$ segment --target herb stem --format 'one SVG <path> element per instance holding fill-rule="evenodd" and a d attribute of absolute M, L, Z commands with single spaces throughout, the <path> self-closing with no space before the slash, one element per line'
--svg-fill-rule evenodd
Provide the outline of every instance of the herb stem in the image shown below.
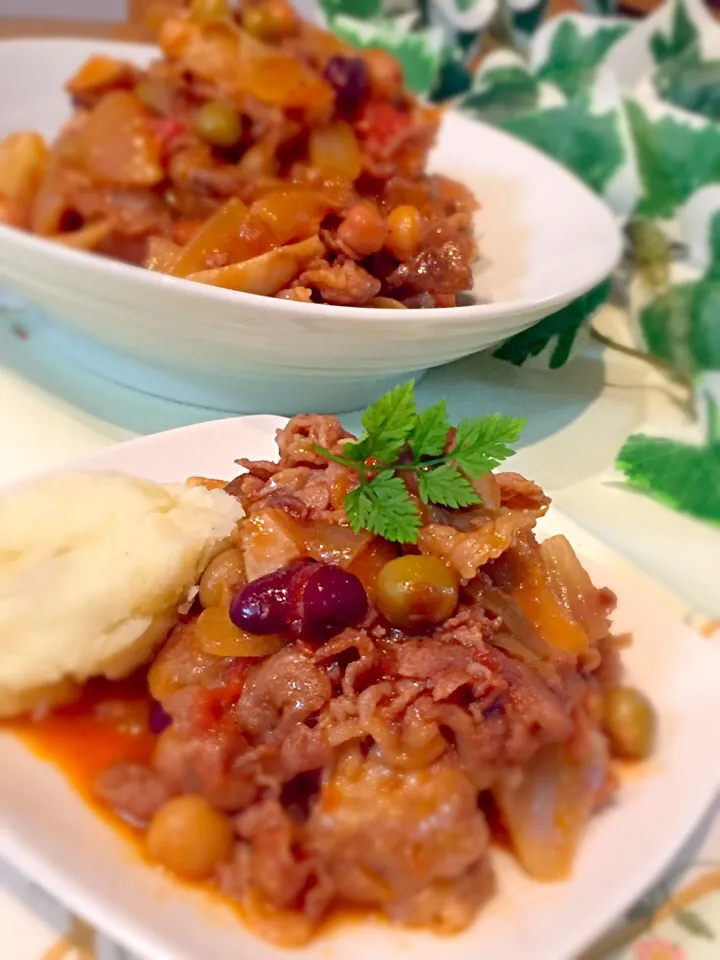
<path fill-rule="evenodd" d="M 626 345 L 612 339 L 591 326 L 590 331 L 591 338 L 603 345 L 622 354 L 647 363 L 666 374 L 672 379 L 688 386 L 688 376 L 675 368 L 669 362 L 644 351 Z"/>
<path fill-rule="evenodd" d="M 376 461 L 371 464 L 361 463 L 332 453 L 319 445 L 314 445 L 314 450 L 325 458 L 358 471 L 364 479 L 366 471 L 379 472 L 384 470 L 403 471 L 415 471 L 440 465 L 452 458 L 452 453 L 429 459 L 415 459 L 407 463 Z"/>
<path fill-rule="evenodd" d="M 335 455 L 326 449 L 318 445 L 313 445 L 314 451 L 327 459 L 342 465 L 352 467 L 359 469 L 361 465 L 348 460 L 339 455 Z"/>
<path fill-rule="evenodd" d="M 509 444 L 519 438 L 523 421 L 498 415 L 463 420 L 453 434 L 455 448 L 447 452 L 447 442 L 452 430 L 444 399 L 418 413 L 411 381 L 393 389 L 373 403 L 361 416 L 364 432 L 358 440 L 348 437 L 348 444 L 328 450 L 310 440 L 311 449 L 326 462 L 336 463 L 356 473 L 359 480 L 343 498 L 345 517 L 354 531 L 366 530 L 392 542 L 416 543 L 422 522 L 418 502 L 404 476 L 415 476 L 418 496 L 424 501 L 457 510 L 479 502 L 471 480 L 488 472 L 512 453 Z"/>

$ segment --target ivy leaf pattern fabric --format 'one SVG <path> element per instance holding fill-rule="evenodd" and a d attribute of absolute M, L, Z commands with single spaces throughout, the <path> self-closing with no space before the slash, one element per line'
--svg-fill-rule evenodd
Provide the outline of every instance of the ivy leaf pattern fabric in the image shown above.
<path fill-rule="evenodd" d="M 551 344 L 552 350 L 548 364 L 551 369 L 559 368 L 567 362 L 578 334 L 582 326 L 589 321 L 607 299 L 610 287 L 609 281 L 605 281 L 582 297 L 528 329 L 510 338 L 494 352 L 494 356 L 518 366 L 523 365 L 529 358 L 537 356 Z"/>
<path fill-rule="evenodd" d="M 596 192 L 601 193 L 622 162 L 623 151 L 616 114 L 610 111 L 600 114 L 593 113 L 587 98 L 577 98 L 566 105 L 528 114 L 523 114 L 509 118 L 501 123 L 502 128 L 528 141 L 570 168 Z"/>
<path fill-rule="evenodd" d="M 710 125 L 696 126 L 677 114 L 665 113 L 654 119 L 641 101 L 629 100 L 626 106 L 627 115 L 631 128 L 642 192 L 637 214 L 651 218 L 667 219 L 675 215 L 679 207 L 699 188 L 714 182 L 720 182 L 720 126 Z"/>
<path fill-rule="evenodd" d="M 706 444 L 694 445 L 660 437 L 651 437 L 640 434 L 630 437 L 619 452 L 616 465 L 623 474 L 630 488 L 650 496 L 673 509 L 690 515 L 700 520 L 720 525 L 720 410 L 711 400 L 708 416 L 710 422 Z"/>
<path fill-rule="evenodd" d="M 553 83 L 568 97 L 572 97 L 580 93 L 590 85 L 595 71 L 609 50 L 629 29 L 625 24 L 598 28 L 585 35 L 580 30 L 575 20 L 568 18 L 563 21 L 553 35 L 548 57 L 537 72 L 538 79 Z"/>
<path fill-rule="evenodd" d="M 423 97 L 440 102 L 449 101 L 475 119 L 498 126 L 532 144 L 565 165 L 611 205 L 626 231 L 628 253 L 625 267 L 646 292 L 632 304 L 634 337 L 649 354 L 694 381 L 720 368 L 720 190 L 714 216 L 710 196 L 720 184 L 720 26 L 700 0 L 667 0 L 644 20 L 632 21 L 616 16 L 616 0 L 579 0 L 583 12 L 547 18 L 549 0 L 319 0 L 320 17 L 349 43 L 362 48 L 381 47 L 395 55 L 403 66 L 408 86 Z M 704 443 L 695 446 L 660 437 L 631 436 L 618 455 L 617 464 L 630 487 L 680 511 L 712 523 L 720 521 L 720 429 L 713 427 Z M 536 356 L 552 370 L 568 362 L 581 331 L 610 294 L 607 281 L 574 302 L 498 347 L 494 355 L 518 367 Z M 692 266 L 699 220 L 707 225 L 700 246 L 711 251 L 697 268 Z M 716 404 L 709 422 L 719 423 Z M 691 473 L 700 480 L 687 483 Z"/>

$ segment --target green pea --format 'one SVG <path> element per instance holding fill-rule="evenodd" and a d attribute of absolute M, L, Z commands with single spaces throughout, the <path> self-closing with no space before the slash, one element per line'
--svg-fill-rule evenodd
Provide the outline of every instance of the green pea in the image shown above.
<path fill-rule="evenodd" d="M 198 135 L 208 143 L 214 146 L 227 148 L 235 145 L 240 139 L 242 135 L 242 121 L 240 115 L 231 105 L 221 101 L 211 101 L 202 105 L 198 110 L 195 116 L 195 129 Z"/>
<path fill-rule="evenodd" d="M 390 560 L 382 569 L 377 580 L 377 605 L 384 617 L 394 626 L 408 630 L 442 622 L 452 616 L 457 606 L 458 598 L 458 579 L 454 572 L 439 558 L 425 555 L 407 555 Z"/>
<path fill-rule="evenodd" d="M 650 756 L 653 749 L 656 730 L 656 716 L 653 706 L 642 692 L 632 687 L 618 687 L 608 692 L 604 699 L 603 725 L 613 754 L 619 758 L 631 760 L 643 760 Z"/>

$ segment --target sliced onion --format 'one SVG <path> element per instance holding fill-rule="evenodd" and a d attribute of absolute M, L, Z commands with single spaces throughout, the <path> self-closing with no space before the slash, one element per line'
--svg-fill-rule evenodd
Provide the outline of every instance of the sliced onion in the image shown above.
<path fill-rule="evenodd" d="M 530 664 L 535 664 L 544 662 L 524 644 L 509 633 L 504 631 L 497 631 L 491 639 L 492 645 L 503 650 L 515 658 Z"/>
<path fill-rule="evenodd" d="M 44 236 L 50 236 L 58 233 L 63 215 L 67 208 L 66 196 L 68 192 L 68 185 L 61 172 L 51 167 L 47 172 L 40 186 L 31 206 L 30 225 L 32 232 Z M 0 176 L 2 176 L 2 168 L 0 164 Z"/>
<path fill-rule="evenodd" d="M 250 927 L 259 936 L 282 948 L 296 948 L 304 946 L 313 936 L 317 924 L 300 910 L 280 907 L 273 904 L 254 886 L 250 886 L 241 902 L 242 910 Z"/>
<path fill-rule="evenodd" d="M 609 626 L 605 610 L 601 602 L 600 595 L 566 537 L 559 535 L 546 539 L 541 545 L 541 550 L 552 586 L 572 617 L 582 624 L 591 642 L 595 643 L 607 635 Z"/>
<path fill-rule="evenodd" d="M 591 738 L 581 758 L 575 757 L 566 745 L 553 745 L 542 749 L 523 769 L 520 784 L 514 784 L 510 776 L 493 788 L 493 793 L 519 862 L 532 877 L 546 881 L 560 880 L 570 873 L 580 840 L 606 777 L 608 763 L 607 750 L 602 737 Z"/>
<path fill-rule="evenodd" d="M 498 511 L 502 505 L 500 487 L 495 475 L 491 473 L 487 473 L 478 478 L 473 481 L 473 487 L 481 499 L 483 507 L 487 510 L 492 511 Z"/>
<path fill-rule="evenodd" d="M 249 633 L 239 628 L 230 620 L 227 610 L 221 607 L 210 607 L 202 612 L 196 621 L 194 633 L 194 643 L 205 653 L 219 657 L 264 657 L 276 652 L 287 644 L 287 638 L 278 634 L 260 636 Z"/>
<path fill-rule="evenodd" d="M 115 86 L 119 86 L 124 79 L 132 77 L 133 67 L 125 62 L 101 55 L 91 55 L 67 82 L 66 87 L 67 92 L 74 96 Z"/>
<path fill-rule="evenodd" d="M 405 304 L 400 301 L 393 298 L 381 296 L 376 296 L 363 305 L 367 307 L 382 309 L 393 309 L 404 310 L 408 309 Z"/>
<path fill-rule="evenodd" d="M 181 251 L 181 247 L 165 237 L 155 236 L 149 238 L 146 258 L 144 264 L 146 268 L 152 271 L 164 273 L 170 273 Z"/>
<path fill-rule="evenodd" d="M 150 187 L 160 182 L 165 175 L 160 160 L 160 145 L 151 133 L 145 108 L 133 94 L 126 90 L 113 90 L 102 97 L 91 111 L 78 135 L 78 145 L 83 166 L 91 176 L 101 182 L 134 187 Z"/>
<path fill-rule="evenodd" d="M 347 568 L 352 573 L 361 581 L 370 599 L 374 601 L 378 577 L 386 563 L 398 556 L 398 550 L 396 546 L 385 540 L 375 538 L 354 558 Z"/>
<path fill-rule="evenodd" d="M 368 531 L 356 533 L 349 527 L 340 524 L 320 521 L 314 521 L 308 526 L 306 534 L 303 539 L 304 543 L 304 552 L 315 560 L 340 566 L 347 569 L 353 561 L 368 545 L 373 537 Z"/>
<path fill-rule="evenodd" d="M 323 128 L 311 130 L 308 147 L 311 166 L 317 169 L 339 171 L 353 181 L 359 175 L 363 166 L 363 159 L 359 144 L 352 127 L 349 123 L 339 120 Z"/>
<path fill-rule="evenodd" d="M 497 560 L 492 572 L 493 582 L 505 592 L 511 595 L 523 613 L 547 644 L 555 650 L 567 654 L 578 654 L 586 652 L 589 646 L 589 639 L 583 627 L 557 596 L 550 581 L 541 551 L 533 536 L 529 532 L 516 538 L 514 545 Z"/>
<path fill-rule="evenodd" d="M 265 224 L 278 244 L 286 244 L 292 241 L 297 241 L 319 234 L 321 220 L 333 207 L 324 194 L 319 191 L 295 186 L 289 186 L 266 193 L 253 204 L 251 213 Z"/>
<path fill-rule="evenodd" d="M 4 198 L 18 201 L 24 204 L 32 201 L 44 177 L 47 165 L 48 153 L 44 140 L 39 134 L 30 132 L 13 133 L 0 143 L 0 191 Z"/>
<path fill-rule="evenodd" d="M 228 254 L 228 259 L 235 260 L 243 259 L 241 255 L 232 256 L 234 246 L 247 220 L 249 213 L 248 209 L 239 198 L 233 197 L 212 215 L 177 254 L 170 271 L 173 276 L 184 277 L 199 271 L 205 271 L 209 264 L 210 257 L 219 253 Z"/>
<path fill-rule="evenodd" d="M 249 519 L 242 521 L 238 529 L 237 542 L 243 554 L 248 582 L 252 582 L 265 575 L 280 569 L 301 558 L 303 550 L 291 518 L 280 510 L 266 509 Z"/>
<path fill-rule="evenodd" d="M 89 251 L 94 249 L 106 238 L 113 228 L 113 224 L 111 218 L 88 224 L 75 231 L 54 235 L 51 239 L 65 246 L 76 249 Z"/>
<path fill-rule="evenodd" d="M 225 266 L 189 274 L 187 279 L 215 286 L 258 295 L 273 296 L 290 283 L 307 265 L 311 261 L 324 253 L 325 248 L 319 237 L 315 236 L 301 242 L 276 248 L 246 261 Z"/>
<path fill-rule="evenodd" d="M 507 630 L 511 633 L 517 649 L 522 648 L 526 653 L 537 658 L 548 659 L 552 657 L 552 650 L 522 610 L 513 597 L 493 585 L 485 578 L 479 578 L 470 582 L 465 589 L 467 593 L 502 620 Z M 496 644 L 503 646 L 502 635 L 500 635 Z"/>

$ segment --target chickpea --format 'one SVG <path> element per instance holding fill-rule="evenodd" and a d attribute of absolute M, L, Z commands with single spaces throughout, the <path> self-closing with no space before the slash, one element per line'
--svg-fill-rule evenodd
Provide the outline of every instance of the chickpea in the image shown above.
<path fill-rule="evenodd" d="M 245 585 L 246 581 L 243 555 L 239 550 L 232 548 L 220 553 L 209 563 L 201 577 L 199 585 L 199 599 L 204 608 L 224 605 L 228 606 L 233 594 L 239 588 Z"/>
<path fill-rule="evenodd" d="M 390 560 L 382 569 L 377 579 L 376 592 L 376 604 L 383 616 L 395 627 L 409 629 L 440 623 L 452 616 L 456 608 L 458 600 L 458 580 L 454 572 L 439 558 L 426 555 L 407 555 Z"/>
<path fill-rule="evenodd" d="M 348 249 L 360 257 L 364 257 L 377 252 L 383 247 L 387 236 L 387 226 L 384 218 L 376 207 L 369 203 L 362 203 L 351 207 L 338 229 L 337 236 Z"/>
<path fill-rule="evenodd" d="M 229 818 L 214 808 L 203 796 L 187 794 L 175 797 L 163 804 L 151 820 L 146 835 L 146 850 L 149 858 L 183 879 L 200 880 L 209 877 L 218 863 L 230 858 L 233 846 L 233 831 Z"/>
<path fill-rule="evenodd" d="M 192 0 L 190 12 L 191 19 L 200 22 L 210 22 L 223 20 L 229 18 L 229 11 L 227 0 Z"/>
<path fill-rule="evenodd" d="M 242 135 L 242 121 L 240 116 L 233 106 L 222 101 L 209 101 L 200 107 L 195 116 L 194 125 L 196 133 L 204 140 L 213 146 L 226 148 L 234 146 L 240 139 Z"/>
<path fill-rule="evenodd" d="M 404 80 L 402 66 L 393 56 L 383 50 L 374 48 L 365 51 L 364 58 L 368 71 L 369 81 L 372 94 L 376 99 L 392 100 L 402 92 Z"/>
<path fill-rule="evenodd" d="M 250 34 L 263 41 L 272 43 L 295 33 L 298 25 L 297 19 L 291 5 L 284 0 L 264 0 L 264 2 L 254 3 L 245 7 L 242 20 L 243 26 Z"/>
<path fill-rule="evenodd" d="M 411 205 L 404 205 L 393 208 L 388 217 L 388 234 L 385 244 L 387 250 L 400 261 L 408 260 L 416 252 L 421 240 L 421 216 L 417 208 Z"/>
<path fill-rule="evenodd" d="M 642 692 L 632 687 L 618 687 L 611 690 L 605 695 L 603 707 L 603 726 L 609 742 L 612 753 L 619 758 L 631 760 L 644 760 L 652 753 L 656 730 L 656 716 L 653 706 Z"/>

